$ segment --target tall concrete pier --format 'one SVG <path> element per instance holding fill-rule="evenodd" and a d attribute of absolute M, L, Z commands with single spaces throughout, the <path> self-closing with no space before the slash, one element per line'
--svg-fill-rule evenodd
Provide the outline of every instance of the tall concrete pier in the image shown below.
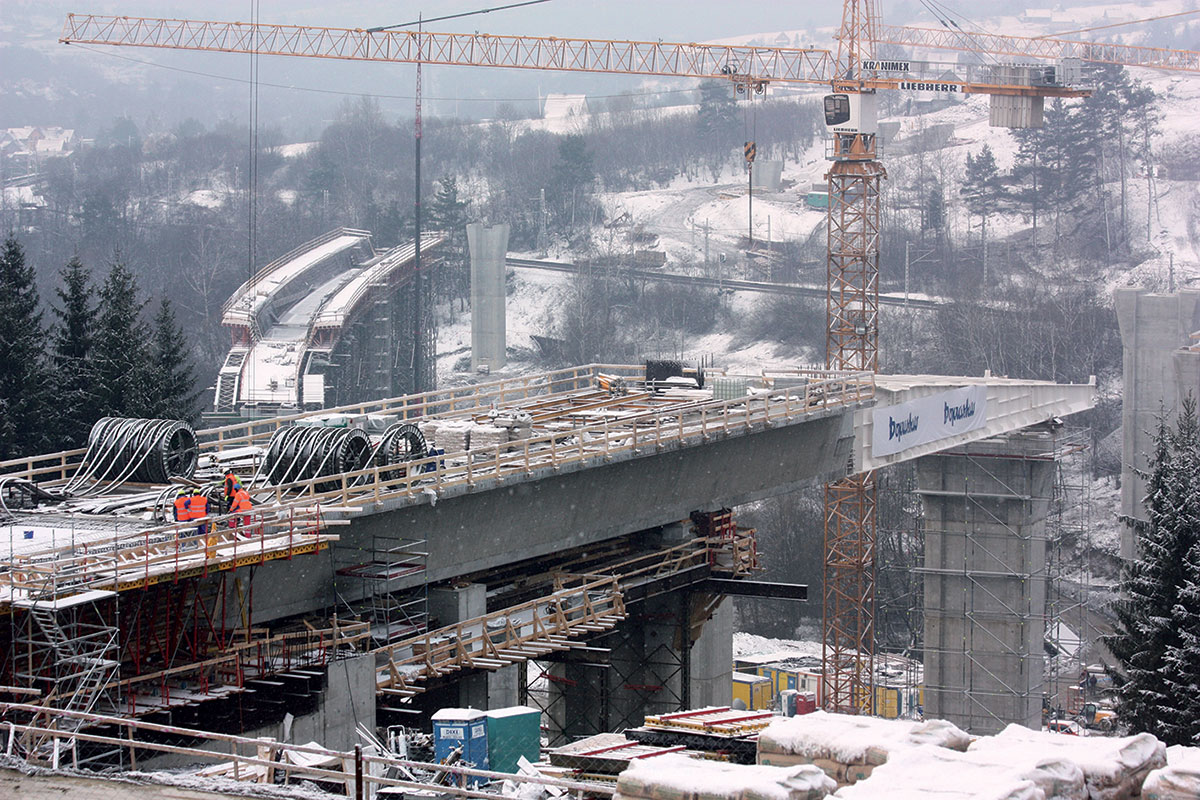
<path fill-rule="evenodd" d="M 505 224 L 488 227 L 477 223 L 466 225 L 471 262 L 472 346 L 471 366 L 474 371 L 482 367 L 501 370 L 506 364 L 505 266 L 510 226 Z"/>
<path fill-rule="evenodd" d="M 931 717 L 947 719 L 974 734 L 994 734 L 1011 722 L 1039 729 L 1043 688 L 1043 648 L 1046 596 L 1046 523 L 1055 472 L 1053 432 L 1036 428 L 922 457 L 918 462 L 918 482 L 926 513 L 924 585 L 925 650 L 925 713 Z"/>
<path fill-rule="evenodd" d="M 1153 439 L 1160 415 L 1171 421 L 1189 394 L 1200 400 L 1200 353 L 1189 348 L 1192 334 L 1200 329 L 1200 291 L 1160 294 L 1137 288 L 1120 288 L 1114 294 L 1123 347 L 1122 456 L 1121 512 L 1126 518 L 1145 519 L 1141 503 L 1145 493 L 1145 482 L 1137 473 L 1147 467 L 1147 455 L 1153 450 Z M 1135 554 L 1132 527 L 1123 532 L 1121 556 L 1129 560 Z"/>

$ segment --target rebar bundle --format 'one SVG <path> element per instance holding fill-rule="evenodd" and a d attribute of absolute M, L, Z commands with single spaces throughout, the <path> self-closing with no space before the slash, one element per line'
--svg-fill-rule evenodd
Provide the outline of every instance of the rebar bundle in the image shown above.
<path fill-rule="evenodd" d="M 370 439 L 364 431 L 354 428 L 330 428 L 293 425 L 277 429 L 268 444 L 262 467 L 263 478 L 268 485 L 279 485 L 325 477 L 331 477 L 365 468 L 370 462 L 372 451 Z M 338 483 L 330 481 L 317 484 L 317 491 L 327 491 L 337 488 Z"/>
<path fill-rule="evenodd" d="M 65 487 L 67 493 L 85 495 L 113 489 L 127 482 L 164 484 L 174 477 L 191 478 L 197 468 L 198 450 L 195 432 L 188 423 L 175 420 L 104 417 L 94 424 L 89 435 L 88 445 L 79 469 Z"/>

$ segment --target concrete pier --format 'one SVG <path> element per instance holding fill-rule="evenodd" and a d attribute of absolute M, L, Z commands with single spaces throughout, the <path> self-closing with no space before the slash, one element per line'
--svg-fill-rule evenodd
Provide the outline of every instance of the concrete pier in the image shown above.
<path fill-rule="evenodd" d="M 974 734 L 995 734 L 1011 722 L 1039 729 L 1043 688 L 1043 646 L 1046 600 L 1046 522 L 1054 478 L 1053 433 L 1032 429 L 923 457 L 918 462 L 918 483 L 926 513 L 924 587 L 925 650 L 925 715 L 932 718 L 944 718 Z"/>
<path fill-rule="evenodd" d="M 1123 347 L 1122 454 L 1121 513 L 1128 518 L 1145 519 L 1141 501 L 1145 494 L 1145 482 L 1136 471 L 1145 469 L 1160 415 L 1172 421 L 1182 402 L 1190 394 L 1200 400 L 1200 353 L 1189 349 L 1191 333 L 1200 330 L 1200 291 L 1186 291 L 1170 294 L 1160 294 L 1137 288 L 1122 288 L 1115 291 L 1114 296 Z M 1127 560 L 1134 556 L 1133 529 L 1127 527 L 1122 538 L 1120 555 Z"/>
<path fill-rule="evenodd" d="M 506 364 L 506 313 L 505 266 L 510 226 L 505 224 L 488 227 L 475 223 L 467 225 L 467 235 L 470 254 L 472 371 L 484 367 L 490 370 L 502 369 Z"/>

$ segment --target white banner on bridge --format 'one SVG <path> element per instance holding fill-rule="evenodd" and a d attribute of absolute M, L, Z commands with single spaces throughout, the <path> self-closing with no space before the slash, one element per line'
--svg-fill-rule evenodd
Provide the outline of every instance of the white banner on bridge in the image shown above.
<path fill-rule="evenodd" d="M 971 386 L 919 398 L 900 404 L 872 409 L 873 417 L 872 456 L 879 457 L 897 453 L 917 445 L 932 442 L 983 427 L 987 421 L 987 386 Z"/>

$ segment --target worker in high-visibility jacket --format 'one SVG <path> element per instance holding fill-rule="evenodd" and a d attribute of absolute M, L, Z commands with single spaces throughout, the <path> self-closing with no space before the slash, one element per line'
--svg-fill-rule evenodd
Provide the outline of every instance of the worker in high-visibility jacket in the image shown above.
<path fill-rule="evenodd" d="M 230 513 L 233 508 L 234 497 L 238 489 L 242 486 L 239 478 L 230 468 L 224 475 L 223 494 L 224 506 L 226 513 Z"/>
<path fill-rule="evenodd" d="M 243 529 L 240 534 L 248 539 L 251 535 L 250 529 L 251 521 L 250 513 L 253 506 L 249 493 L 239 485 L 233 495 L 229 511 L 234 516 L 230 519 L 229 527 L 234 528 L 239 526 Z"/>
<path fill-rule="evenodd" d="M 198 523 L 196 531 L 200 537 L 206 537 L 206 553 L 209 558 L 214 554 L 214 549 L 217 543 L 217 538 L 215 530 L 210 531 L 208 520 L 208 496 L 204 489 L 193 489 L 189 501 L 191 520 Z"/>
<path fill-rule="evenodd" d="M 191 517 L 189 495 L 189 490 L 186 488 L 180 488 L 177 493 L 173 503 L 173 519 L 177 522 L 183 522 L 190 521 Z"/>

